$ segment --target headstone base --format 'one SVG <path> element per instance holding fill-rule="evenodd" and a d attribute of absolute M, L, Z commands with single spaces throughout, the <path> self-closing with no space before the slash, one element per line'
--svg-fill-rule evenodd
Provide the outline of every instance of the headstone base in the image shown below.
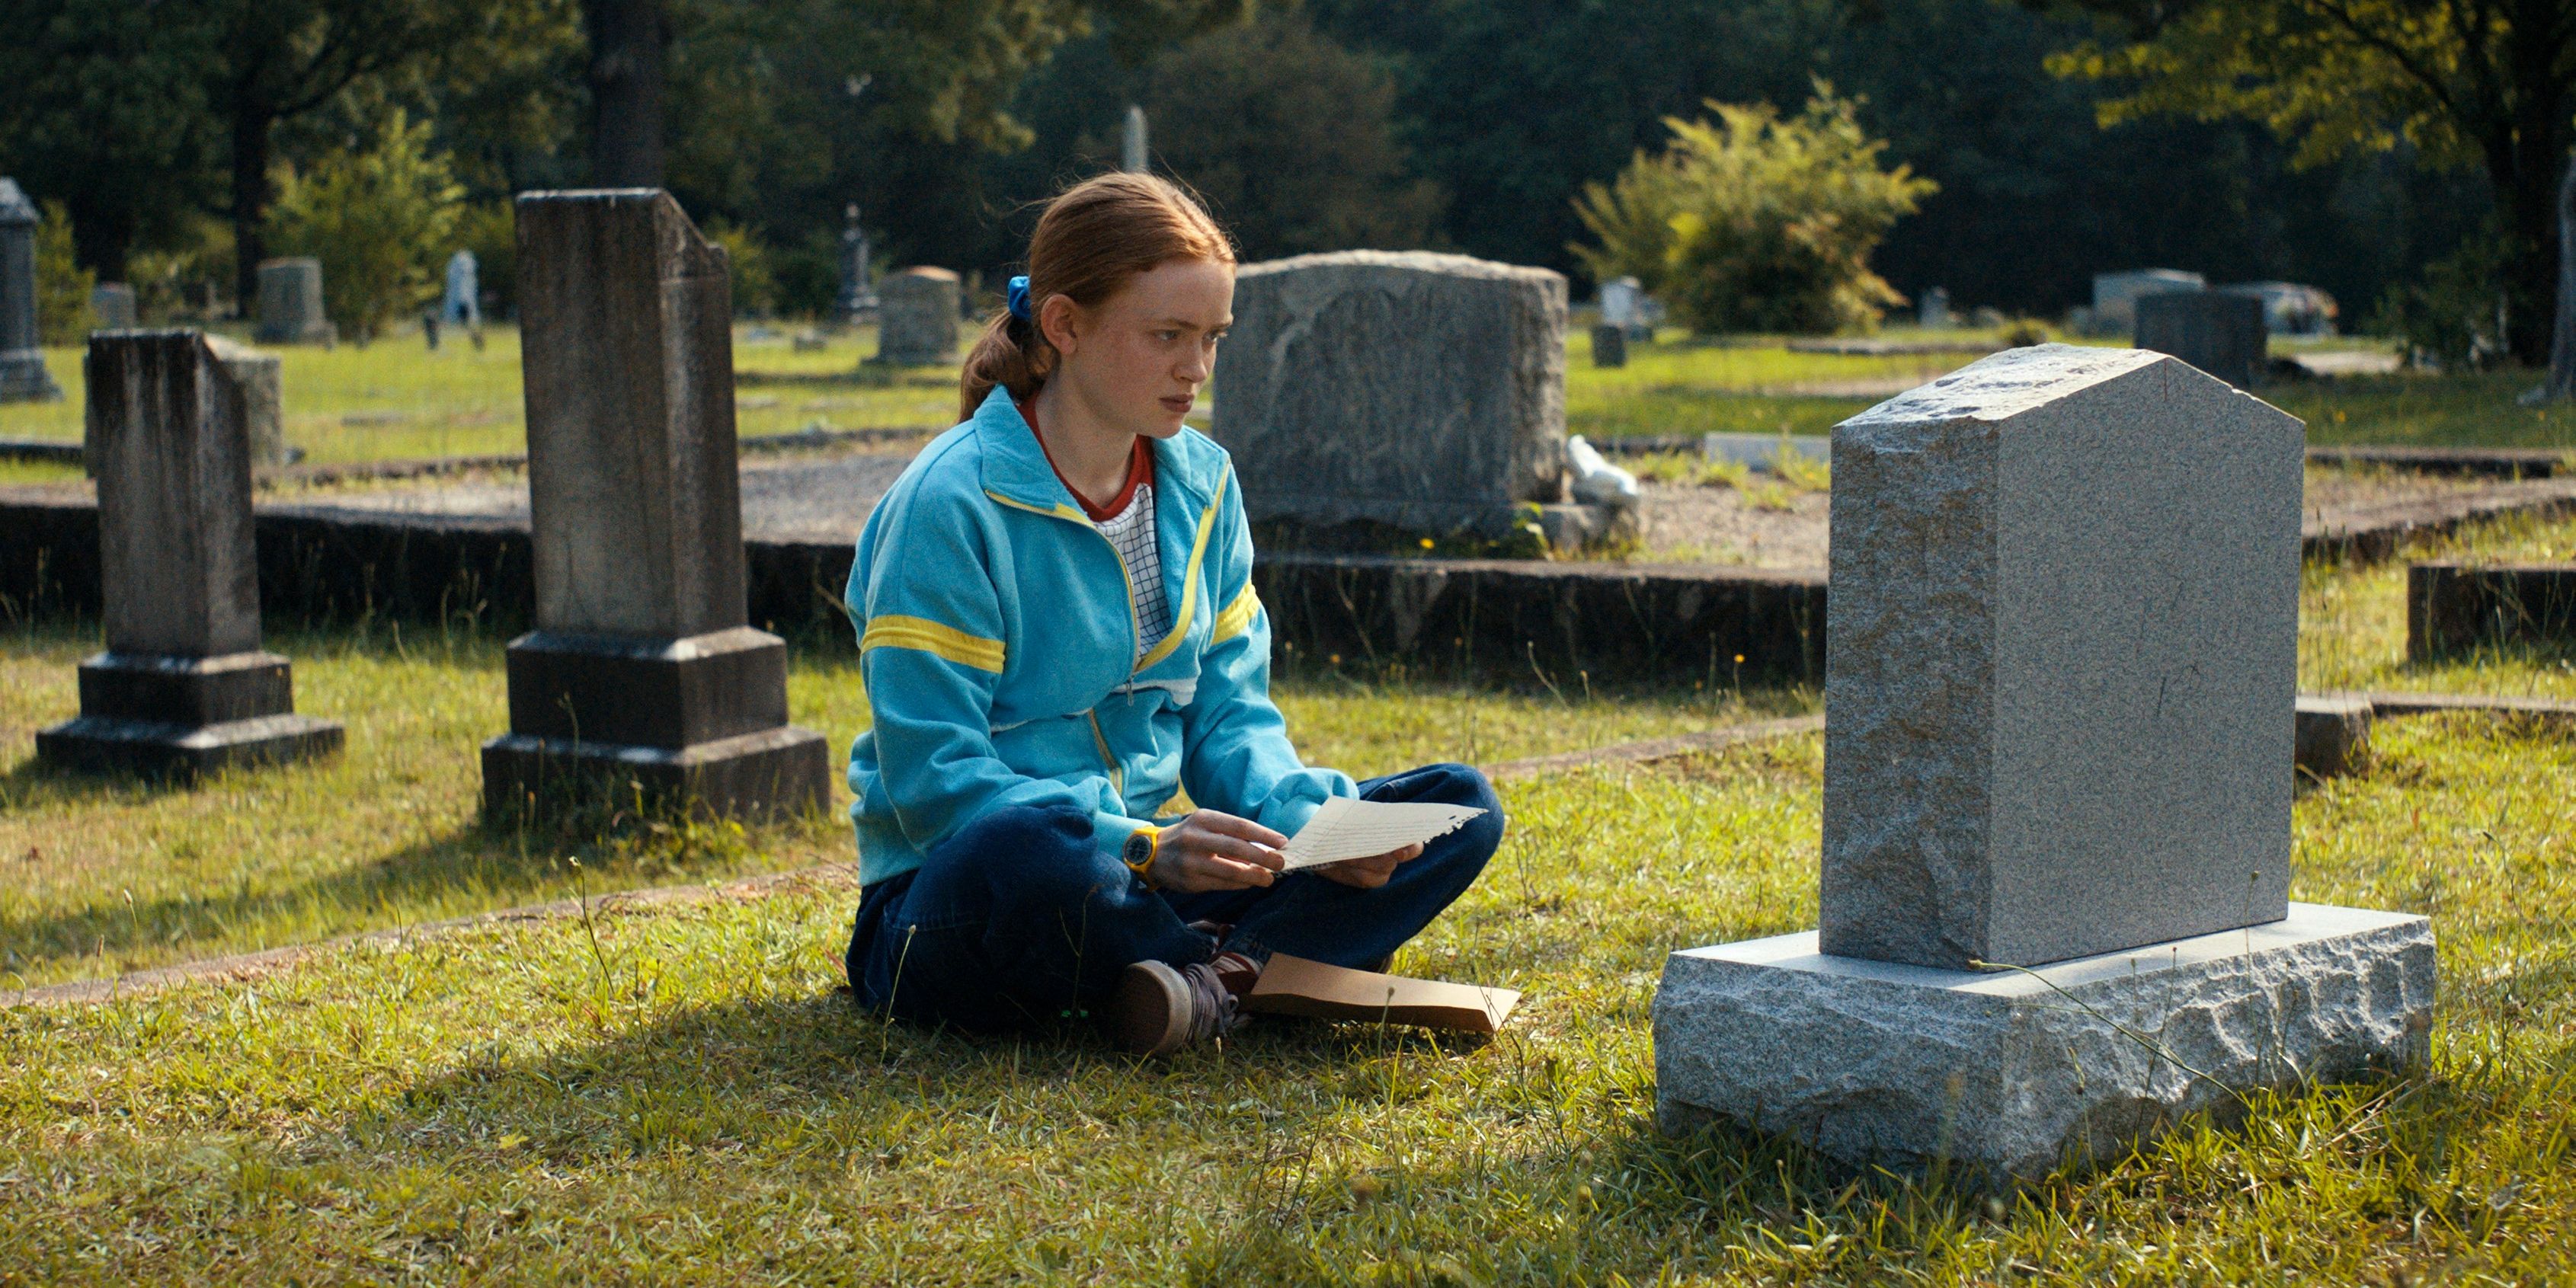
<path fill-rule="evenodd" d="M 290 661 L 277 653 L 255 650 L 208 657 L 103 652 L 85 660 L 77 670 L 82 716 L 37 733 L 38 758 L 48 764 L 88 772 L 123 773 L 190 778 L 232 767 L 284 763 L 335 754 L 343 744 L 342 725 L 293 713 Z"/>
<path fill-rule="evenodd" d="M 2370 731 L 2375 712 L 2370 699 L 2357 697 L 2301 696 L 2296 701 L 2295 768 L 2303 779 L 2316 781 L 2356 772 L 2368 761 Z"/>
<path fill-rule="evenodd" d="M 632 806 L 639 787 L 647 805 L 681 809 L 697 815 L 738 818 L 778 818 L 825 808 L 829 802 L 829 755 L 822 734 L 790 726 L 675 749 L 506 734 L 484 743 L 481 756 L 486 818 L 500 820 L 595 802 Z"/>
<path fill-rule="evenodd" d="M 1575 550 L 1637 540 L 1643 533 L 1640 507 L 1564 503 L 1484 506 L 1462 503 L 1387 501 L 1338 503 L 1326 498 L 1291 513 L 1253 520 L 1258 549 L 1330 552 L 1359 552 L 1409 548 L 1425 537 L 1468 537 L 1509 544 L 1534 522 L 1551 550 Z"/>
<path fill-rule="evenodd" d="M 50 766 L 82 772 L 163 777 L 187 781 L 228 769 L 273 765 L 326 757 L 342 749 L 345 733 L 340 723 L 289 713 L 195 726 L 118 717 L 87 715 L 37 732 L 37 759 Z"/>
<path fill-rule="evenodd" d="M 1813 932 L 1675 952 L 1668 959 L 1653 1011 L 1660 1124 L 1683 1132 L 1715 1116 L 1791 1137 L 1854 1166 L 1877 1165 L 1991 1185 L 2038 1179 L 2064 1163 L 2095 1166 L 2197 1111 L 2226 1115 L 2236 1091 L 2420 1067 L 2428 1060 L 2436 968 L 2432 927 L 2422 916 L 2296 903 L 2285 921 L 2059 962 L 2032 971 L 1959 972 L 1821 955 Z"/>
<path fill-rule="evenodd" d="M 0 356 L 0 402 L 59 401 L 65 396 L 63 391 L 53 380 L 43 363 L 41 355 L 31 352 L 19 352 Z"/>

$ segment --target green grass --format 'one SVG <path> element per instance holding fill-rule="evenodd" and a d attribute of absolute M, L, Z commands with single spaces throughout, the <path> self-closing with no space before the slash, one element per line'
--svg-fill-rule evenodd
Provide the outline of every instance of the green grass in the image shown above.
<path fill-rule="evenodd" d="M 1676 1139 L 1654 1131 L 1649 1001 L 1666 951 L 1812 925 L 1820 750 L 1814 737 L 1704 759 L 1677 773 L 1583 773 L 1507 787 L 1511 837 L 1479 886 L 1399 958 L 1398 970 L 1518 987 L 1528 1000 L 1502 1037 L 1482 1047 L 1375 1029 L 1260 1022 L 1230 1043 L 1157 1064 L 1118 1059 L 1083 1031 L 980 1040 L 878 1022 L 835 991 L 848 890 L 461 933 L 429 942 L 340 952 L 248 986 L 204 986 L 105 1006 L 0 1013 L 0 1280 L 29 1282 L 1284 1283 L 1344 1284 L 2554 1282 L 2576 1272 L 2576 994 L 2566 872 L 2576 852 L 2564 791 L 2576 749 L 2472 717 L 2408 721 L 2384 732 L 2372 772 L 2304 795 L 2296 808 L 2297 897 L 2428 912 L 2438 924 L 2443 991 L 2430 1070 L 2397 1082 L 2261 1096 L 2236 1128 L 2193 1127 L 2105 1170 L 1993 1200 L 1834 1169 L 1795 1144 L 1716 1129 Z"/>
<path fill-rule="evenodd" d="M 1772 336 L 1708 342 L 1668 329 L 1653 343 L 1633 345 L 1625 368 L 1593 368 L 1587 331 L 1568 336 L 1567 429 L 1597 438 L 1723 432 L 1818 434 L 1882 399 L 1876 394 L 1815 392 L 1862 381 L 1928 381 L 1971 360 L 1964 354 L 1861 356 L 1793 352 Z M 365 347 L 283 348 L 288 440 L 316 463 L 514 453 L 525 449 L 516 329 L 494 326 L 480 353 L 454 335 L 434 354 L 408 333 Z M 2273 385 L 2262 395 L 2309 422 L 2312 443 L 2576 447 L 2576 409 L 2522 409 L 2514 399 L 2538 379 L 2530 372 L 2499 372 L 2448 377 L 2410 374 Z M 822 427 L 945 426 L 957 417 L 955 368 L 861 369 L 860 359 L 874 351 L 873 331 L 866 328 L 833 336 L 824 350 L 798 353 L 788 340 L 792 327 L 735 329 L 738 429 L 745 437 Z M 0 436 L 77 440 L 82 430 L 78 349 L 46 349 L 47 365 L 70 396 L 61 403 L 0 405 Z M 31 480 L 22 472 L 0 472 L 0 483 Z M 62 467 L 43 467 L 37 479 L 60 478 Z"/>
<path fill-rule="evenodd" d="M 416 334 L 397 335 L 367 346 L 281 347 L 286 441 L 317 463 L 520 453 L 526 449 L 519 341 L 515 327 L 495 326 L 480 352 L 453 330 L 437 352 L 428 351 Z M 950 369 L 859 370 L 860 358 L 875 351 L 872 329 L 840 334 L 823 351 L 796 353 L 783 329 L 772 339 L 753 338 L 753 327 L 736 328 L 736 366 L 745 375 L 736 398 L 738 433 L 750 437 L 822 426 L 836 428 L 945 426 L 955 421 L 956 381 Z M 81 437 L 84 397 L 79 348 L 45 349 L 46 365 L 67 393 L 62 402 L 0 405 L 0 436 L 76 441 Z M 831 378 L 782 382 L 758 380 L 764 374 Z"/>
<path fill-rule="evenodd" d="M 478 744 L 508 726 L 498 640 L 390 625 L 365 632 L 273 632 L 267 643 L 294 657 L 298 710 L 346 722 L 348 750 L 337 762 L 285 772 L 233 773 L 185 791 L 50 774 L 33 762 L 33 731 L 76 714 L 75 663 L 98 647 L 93 627 L 52 626 L 0 634 L 0 987 L 86 977 L 601 891 L 853 860 L 841 791 L 828 817 L 743 833 L 727 827 L 654 828 L 606 842 L 570 843 L 553 833 L 485 829 L 478 821 Z M 1283 681 L 1278 697 L 1307 756 L 1367 776 L 1446 758 L 1486 762 L 1664 736 L 1734 721 L 1813 709 L 1812 693 L 1590 694 L 1579 676 L 1557 681 L 1563 692 L 1495 693 L 1349 670 Z M 838 783 L 848 743 L 868 721 L 854 665 L 846 656 L 798 654 L 788 685 L 792 719 L 829 736 Z"/>

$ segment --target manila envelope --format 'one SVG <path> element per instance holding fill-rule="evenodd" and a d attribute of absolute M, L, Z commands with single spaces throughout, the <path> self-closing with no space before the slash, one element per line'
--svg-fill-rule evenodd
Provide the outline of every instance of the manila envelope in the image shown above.
<path fill-rule="evenodd" d="M 1520 998 L 1518 991 L 1401 977 L 1337 967 L 1281 953 L 1273 955 L 1240 1007 L 1247 1012 L 1399 1024 L 1488 1035 L 1497 1032 Z"/>

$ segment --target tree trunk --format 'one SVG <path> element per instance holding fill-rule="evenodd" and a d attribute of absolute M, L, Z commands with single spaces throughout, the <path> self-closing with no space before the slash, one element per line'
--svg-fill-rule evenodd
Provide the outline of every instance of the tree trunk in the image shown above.
<path fill-rule="evenodd" d="M 272 113 L 257 104 L 237 103 L 232 116 L 232 215 L 236 256 L 236 308 L 243 317 L 251 315 L 257 298 L 258 266 L 266 254 L 262 227 L 271 197 L 270 178 Z"/>
<path fill-rule="evenodd" d="M 2536 368 L 2552 361 L 2561 265 L 2561 193 L 2572 133 L 2565 78 L 2560 68 L 2566 44 L 2547 36 L 2563 19 L 2564 0 L 2527 0 L 2515 7 L 2502 72 L 2513 91 L 2508 134 L 2488 150 L 2491 168 L 2501 154 L 2505 170 L 2493 176 L 2511 242 L 2504 287 L 2508 319 L 2506 340 L 2515 360 Z"/>
<path fill-rule="evenodd" d="M 2576 397 L 2576 156 L 2572 156 L 2559 191 L 2558 208 L 2559 262 L 2558 266 L 2555 321 L 2547 381 L 2540 396 L 2547 401 Z"/>
<path fill-rule="evenodd" d="M 665 182 L 663 94 L 668 27 L 662 0 L 581 0 L 590 49 L 587 77 L 593 100 L 592 184 L 602 187 L 662 187 Z"/>

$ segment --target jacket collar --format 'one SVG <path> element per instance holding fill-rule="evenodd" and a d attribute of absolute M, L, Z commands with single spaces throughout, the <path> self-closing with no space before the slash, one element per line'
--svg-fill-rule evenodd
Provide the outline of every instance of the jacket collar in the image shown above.
<path fill-rule="evenodd" d="M 1050 464 L 1034 430 L 1020 414 L 1007 389 L 996 387 L 971 418 L 980 448 L 982 488 L 989 494 L 1016 505 L 1088 523 L 1088 518 Z M 1195 432 L 1185 429 L 1180 436 L 1153 442 L 1158 493 L 1168 495 L 1175 489 L 1186 495 L 1192 509 L 1206 506 L 1214 486 L 1221 481 L 1202 459 L 1215 454 L 1185 450 L 1183 439 Z"/>

